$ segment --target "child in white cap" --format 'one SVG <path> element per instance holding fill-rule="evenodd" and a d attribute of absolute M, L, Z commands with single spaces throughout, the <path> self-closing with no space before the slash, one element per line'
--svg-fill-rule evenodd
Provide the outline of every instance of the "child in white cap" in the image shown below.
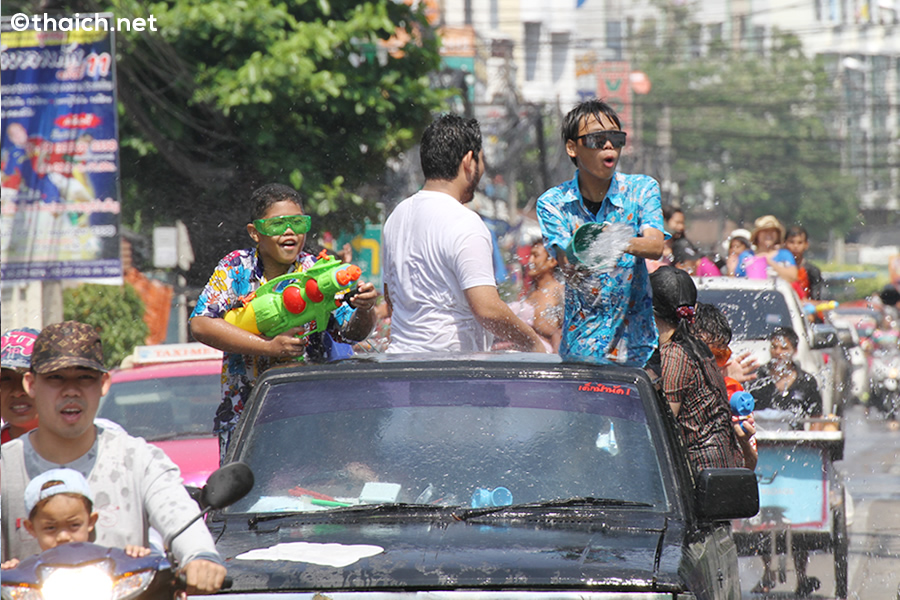
<path fill-rule="evenodd" d="M 93 498 L 88 482 L 80 472 L 67 468 L 59 468 L 46 471 L 29 482 L 24 493 L 25 509 L 29 516 L 24 522 L 24 526 L 28 533 L 36 539 L 42 552 L 65 543 L 89 541 L 99 514 L 93 511 Z M 124 550 L 131 557 L 145 557 L 152 551 L 148 548 L 128 544 Z M 19 565 L 19 560 L 14 558 L 2 563 L 2 570 L 14 568 Z"/>

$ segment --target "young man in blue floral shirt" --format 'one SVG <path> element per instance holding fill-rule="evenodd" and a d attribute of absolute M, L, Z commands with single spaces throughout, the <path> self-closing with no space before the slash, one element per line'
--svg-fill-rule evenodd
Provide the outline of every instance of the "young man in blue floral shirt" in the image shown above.
<path fill-rule="evenodd" d="M 594 99 L 577 104 L 566 116 L 561 130 L 567 153 L 577 168 L 574 178 L 548 190 L 537 200 L 537 214 L 546 246 L 554 249 L 566 278 L 565 316 L 560 354 L 566 358 L 644 367 L 658 344 L 658 334 L 653 316 L 651 291 L 645 259 L 660 259 L 665 239 L 659 186 L 657 181 L 647 175 L 631 175 L 620 173 L 616 169 L 626 137 L 616 112 L 605 102 Z M 605 232 L 627 232 L 615 265 L 608 268 L 591 268 L 568 261 L 566 250 L 576 230 L 585 223 L 606 223 Z"/>
<path fill-rule="evenodd" d="M 267 184 L 254 191 L 251 197 L 251 218 L 246 230 L 257 247 L 232 251 L 220 261 L 201 294 L 190 319 L 191 332 L 197 340 L 223 351 L 223 399 L 215 415 L 214 430 L 219 434 L 221 462 L 229 444 L 232 432 L 257 379 L 267 369 L 277 364 L 288 364 L 302 357 L 313 362 L 327 359 L 328 350 L 334 342 L 361 341 L 371 333 L 375 323 L 374 307 L 377 296 L 373 283 L 359 283 L 357 294 L 333 313 L 326 331 L 297 338 L 302 328 L 294 328 L 272 337 L 252 333 L 225 321 L 224 316 L 230 309 L 242 306 L 242 299 L 270 280 L 287 273 L 309 269 L 315 262 L 317 257 L 302 250 L 311 219 L 303 214 L 301 197 L 295 189 L 279 184 Z"/>

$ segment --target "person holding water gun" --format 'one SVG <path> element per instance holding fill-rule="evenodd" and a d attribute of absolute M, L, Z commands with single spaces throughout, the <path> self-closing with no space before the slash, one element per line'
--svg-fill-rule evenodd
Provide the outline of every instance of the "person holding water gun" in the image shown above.
<path fill-rule="evenodd" d="M 199 341 L 223 351 L 223 397 L 214 419 L 214 430 L 219 436 L 221 462 L 229 444 L 231 435 L 254 385 L 260 375 L 272 366 L 298 360 L 326 362 L 336 342 L 363 341 L 371 332 L 375 323 L 374 307 L 377 295 L 374 285 L 354 278 L 347 278 L 346 285 L 352 291 L 347 302 L 338 306 L 332 301 L 333 313 L 312 325 L 308 322 L 288 327 L 268 327 L 263 315 L 279 320 L 274 314 L 281 310 L 268 300 L 252 304 L 261 297 L 282 292 L 266 284 L 290 273 L 299 273 L 295 280 L 302 281 L 300 274 L 312 269 L 317 263 L 317 257 L 303 250 L 312 219 L 304 214 L 300 194 L 292 188 L 281 184 L 267 184 L 255 190 L 250 197 L 250 218 L 246 228 L 256 247 L 232 251 L 220 261 L 199 297 L 189 322 L 192 335 Z M 227 320 L 225 314 L 242 309 L 244 318 L 237 319 L 237 311 Z M 279 280 L 285 290 L 290 282 Z M 269 305 L 258 313 L 260 303 Z M 255 327 L 247 326 L 253 320 Z M 290 322 L 303 323 L 303 319 Z"/>

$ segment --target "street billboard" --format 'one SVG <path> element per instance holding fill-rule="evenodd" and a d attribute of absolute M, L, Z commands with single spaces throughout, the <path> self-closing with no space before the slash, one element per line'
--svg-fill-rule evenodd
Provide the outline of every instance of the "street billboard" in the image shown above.
<path fill-rule="evenodd" d="M 634 125 L 632 121 L 632 108 L 631 87 L 630 83 L 631 73 L 630 63 L 626 61 L 600 61 L 596 66 L 597 97 L 608 103 L 617 113 L 622 124 L 622 129 L 627 131 L 632 129 Z"/>
<path fill-rule="evenodd" d="M 0 276 L 3 282 L 66 279 L 88 279 L 120 283 L 122 276 L 120 237 L 119 153 L 112 15 L 94 15 L 91 28 L 68 27 L 61 31 L 57 24 L 68 22 L 64 17 L 51 24 L 36 19 L 25 27 L 2 18 L 2 126 L 0 132 L 2 207 L 0 214 L 0 237 L 2 241 Z M 110 24 L 103 28 L 101 19 Z"/>

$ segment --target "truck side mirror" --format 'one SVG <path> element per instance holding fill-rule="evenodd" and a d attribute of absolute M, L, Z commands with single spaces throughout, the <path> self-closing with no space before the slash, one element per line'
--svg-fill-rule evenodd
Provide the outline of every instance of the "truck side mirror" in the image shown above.
<path fill-rule="evenodd" d="M 254 484 L 254 477 L 252 471 L 248 465 L 242 462 L 234 462 L 221 467 L 210 475 L 205 486 L 201 489 L 200 500 L 201 506 L 219 509 L 229 506 L 244 497 L 252 488 Z"/>
<path fill-rule="evenodd" d="M 737 468 L 716 468 L 702 470 L 698 475 L 695 490 L 696 511 L 699 518 L 707 520 L 717 521 L 747 518 L 757 515 L 759 508 L 759 491 L 755 473 L 749 469 Z"/>

